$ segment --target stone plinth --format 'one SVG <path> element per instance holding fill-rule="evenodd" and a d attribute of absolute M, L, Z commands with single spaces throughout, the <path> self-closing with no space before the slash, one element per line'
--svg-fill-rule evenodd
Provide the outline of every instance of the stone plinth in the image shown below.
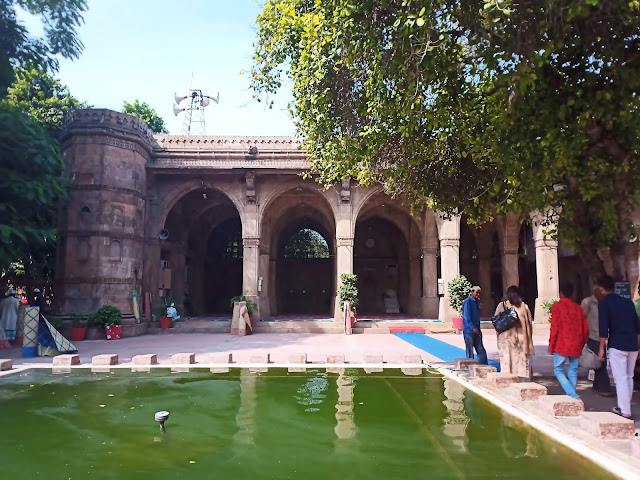
<path fill-rule="evenodd" d="M 479 364 L 477 360 L 476 359 L 464 358 L 457 358 L 455 359 L 454 360 L 454 364 L 456 369 L 469 369 L 470 365 L 475 365 Z"/>
<path fill-rule="evenodd" d="M 346 363 L 345 360 L 345 355 L 343 354 L 335 354 L 331 355 L 327 355 L 326 358 L 326 363 L 331 364 L 342 364 Z"/>
<path fill-rule="evenodd" d="M 635 431 L 635 426 L 634 421 L 624 418 L 611 412 L 581 412 L 579 416 L 580 427 L 585 431 L 598 438 L 604 440 L 626 440 L 634 437 Z"/>
<path fill-rule="evenodd" d="M 526 382 L 524 383 L 513 383 L 509 386 L 510 392 L 518 399 L 522 401 L 536 401 L 543 395 L 547 395 L 547 388 L 544 386 L 536 383 L 530 382 Z"/>
<path fill-rule="evenodd" d="M 584 405 L 582 400 L 573 398 L 566 395 L 544 395 L 537 399 L 541 410 L 544 412 L 557 417 L 562 417 L 577 416 L 584 411 Z"/>
<path fill-rule="evenodd" d="M 479 365 L 471 364 L 469 366 L 469 370 L 472 377 L 477 378 L 486 378 L 488 373 L 497 372 L 496 367 L 485 365 Z"/>
<path fill-rule="evenodd" d="M 307 354 L 305 353 L 296 353 L 294 354 L 290 354 L 288 357 L 288 363 L 293 364 L 306 364 L 307 362 Z"/>
<path fill-rule="evenodd" d="M 486 377 L 490 386 L 496 388 L 505 388 L 519 381 L 519 377 L 513 374 L 498 372 L 488 372 Z"/>
<path fill-rule="evenodd" d="M 142 355 L 137 355 L 132 358 L 132 362 L 130 362 L 134 365 L 153 365 L 158 363 L 157 360 L 157 355 L 155 354 L 140 354 Z"/>
<path fill-rule="evenodd" d="M 0 371 L 2 371 L 11 370 L 13 367 L 13 363 L 11 359 L 0 359 Z"/>
<path fill-rule="evenodd" d="M 421 355 L 415 354 L 411 354 L 413 355 L 404 355 L 403 358 L 403 363 L 418 364 L 422 364 L 422 359 Z"/>
<path fill-rule="evenodd" d="M 92 357 L 92 365 L 99 366 L 108 366 L 117 364 L 119 362 L 119 358 L 117 354 L 103 354 L 97 355 Z"/>
<path fill-rule="evenodd" d="M 65 354 L 53 357 L 53 366 L 69 366 L 76 365 L 80 364 L 80 358 L 78 354 Z"/>
<path fill-rule="evenodd" d="M 179 353 L 172 355 L 171 360 L 172 364 L 180 365 L 184 365 L 191 364 L 195 363 L 195 353 Z"/>
<path fill-rule="evenodd" d="M 250 356 L 250 363 L 252 363 L 265 364 L 270 363 L 270 355 L 269 353 L 265 353 L 263 354 L 255 354 Z"/>
<path fill-rule="evenodd" d="M 232 353 L 228 352 L 217 352 L 209 355 L 208 360 L 209 363 L 220 364 L 225 364 L 232 363 L 233 361 Z"/>

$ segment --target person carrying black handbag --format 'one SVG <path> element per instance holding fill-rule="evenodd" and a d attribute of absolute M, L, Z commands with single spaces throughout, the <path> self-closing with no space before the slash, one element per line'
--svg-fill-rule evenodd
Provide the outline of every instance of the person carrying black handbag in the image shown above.
<path fill-rule="evenodd" d="M 501 372 L 514 374 L 522 378 L 529 380 L 531 377 L 531 371 L 530 356 L 534 354 L 534 349 L 532 335 L 532 326 L 533 318 L 529 307 L 523 302 L 519 288 L 516 286 L 510 286 L 507 290 L 507 299 L 499 303 L 494 314 L 498 315 L 507 309 L 514 308 L 518 315 L 520 322 L 511 328 L 501 333 L 497 333 L 497 344 L 500 358 Z"/>

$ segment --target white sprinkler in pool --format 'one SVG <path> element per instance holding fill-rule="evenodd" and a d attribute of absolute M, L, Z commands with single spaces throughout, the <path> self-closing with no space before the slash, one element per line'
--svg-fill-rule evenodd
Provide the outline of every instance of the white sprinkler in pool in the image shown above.
<path fill-rule="evenodd" d="M 164 424 L 166 420 L 168 420 L 169 416 L 169 412 L 167 411 L 161 411 L 155 413 L 155 420 L 160 423 L 160 428 L 163 433 L 165 432 L 165 428 Z"/>

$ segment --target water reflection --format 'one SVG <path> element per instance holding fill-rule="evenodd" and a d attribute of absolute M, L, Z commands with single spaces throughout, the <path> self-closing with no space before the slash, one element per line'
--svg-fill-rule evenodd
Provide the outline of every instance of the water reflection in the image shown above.
<path fill-rule="evenodd" d="M 299 405 L 308 406 L 305 410 L 307 412 L 314 412 L 319 411 L 319 408 L 313 406 L 322 404 L 326 397 L 325 393 L 328 387 L 327 375 L 324 373 L 319 373 L 318 376 L 308 378 L 304 384 L 297 389 L 297 394 L 295 397 Z"/>
<path fill-rule="evenodd" d="M 467 452 L 467 438 L 466 431 L 469 419 L 465 412 L 464 397 L 465 399 L 465 389 L 462 384 L 450 379 L 444 379 L 444 393 L 447 399 L 442 402 L 447 409 L 447 414 L 443 421 L 443 433 L 452 439 L 453 444 L 458 448 L 460 452 Z"/>
<path fill-rule="evenodd" d="M 238 428 L 232 439 L 234 445 L 245 446 L 254 445 L 255 439 L 255 416 L 257 400 L 256 387 L 257 375 L 253 374 L 247 369 L 241 369 L 240 374 L 240 405 L 236 415 L 236 424 Z"/>
<path fill-rule="evenodd" d="M 335 417 L 337 422 L 334 431 L 338 439 L 351 439 L 355 437 L 356 429 L 353 410 L 354 406 L 353 402 L 354 396 L 354 380 L 351 376 L 341 373 L 336 379 L 338 398 L 336 405 L 335 404 L 336 412 Z"/>

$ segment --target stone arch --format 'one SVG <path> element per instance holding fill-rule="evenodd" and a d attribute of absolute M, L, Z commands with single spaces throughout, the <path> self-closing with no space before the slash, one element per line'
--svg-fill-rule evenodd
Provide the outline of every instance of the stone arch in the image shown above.
<path fill-rule="evenodd" d="M 306 185 L 294 181 L 286 185 L 276 189 L 269 195 L 260 210 L 259 218 L 260 246 L 259 276 L 263 278 L 262 289 L 259 296 L 263 317 L 300 314 L 327 317 L 333 316 L 333 304 L 335 300 L 335 251 L 336 211 L 324 192 L 320 192 Z M 303 229 L 310 229 L 319 233 L 327 244 L 329 252 L 329 258 L 304 259 L 284 258 L 283 247 L 292 234 Z"/>
<path fill-rule="evenodd" d="M 354 236 L 354 272 L 358 277 L 359 288 L 366 293 L 360 305 L 362 313 L 376 315 L 402 315 L 421 316 L 423 312 L 421 299 L 423 295 L 423 279 L 421 274 L 423 267 L 423 248 L 426 243 L 426 211 L 420 213 L 419 217 L 413 216 L 407 207 L 398 200 L 388 197 L 381 188 L 374 188 L 362 197 L 355 209 L 353 226 Z"/>

